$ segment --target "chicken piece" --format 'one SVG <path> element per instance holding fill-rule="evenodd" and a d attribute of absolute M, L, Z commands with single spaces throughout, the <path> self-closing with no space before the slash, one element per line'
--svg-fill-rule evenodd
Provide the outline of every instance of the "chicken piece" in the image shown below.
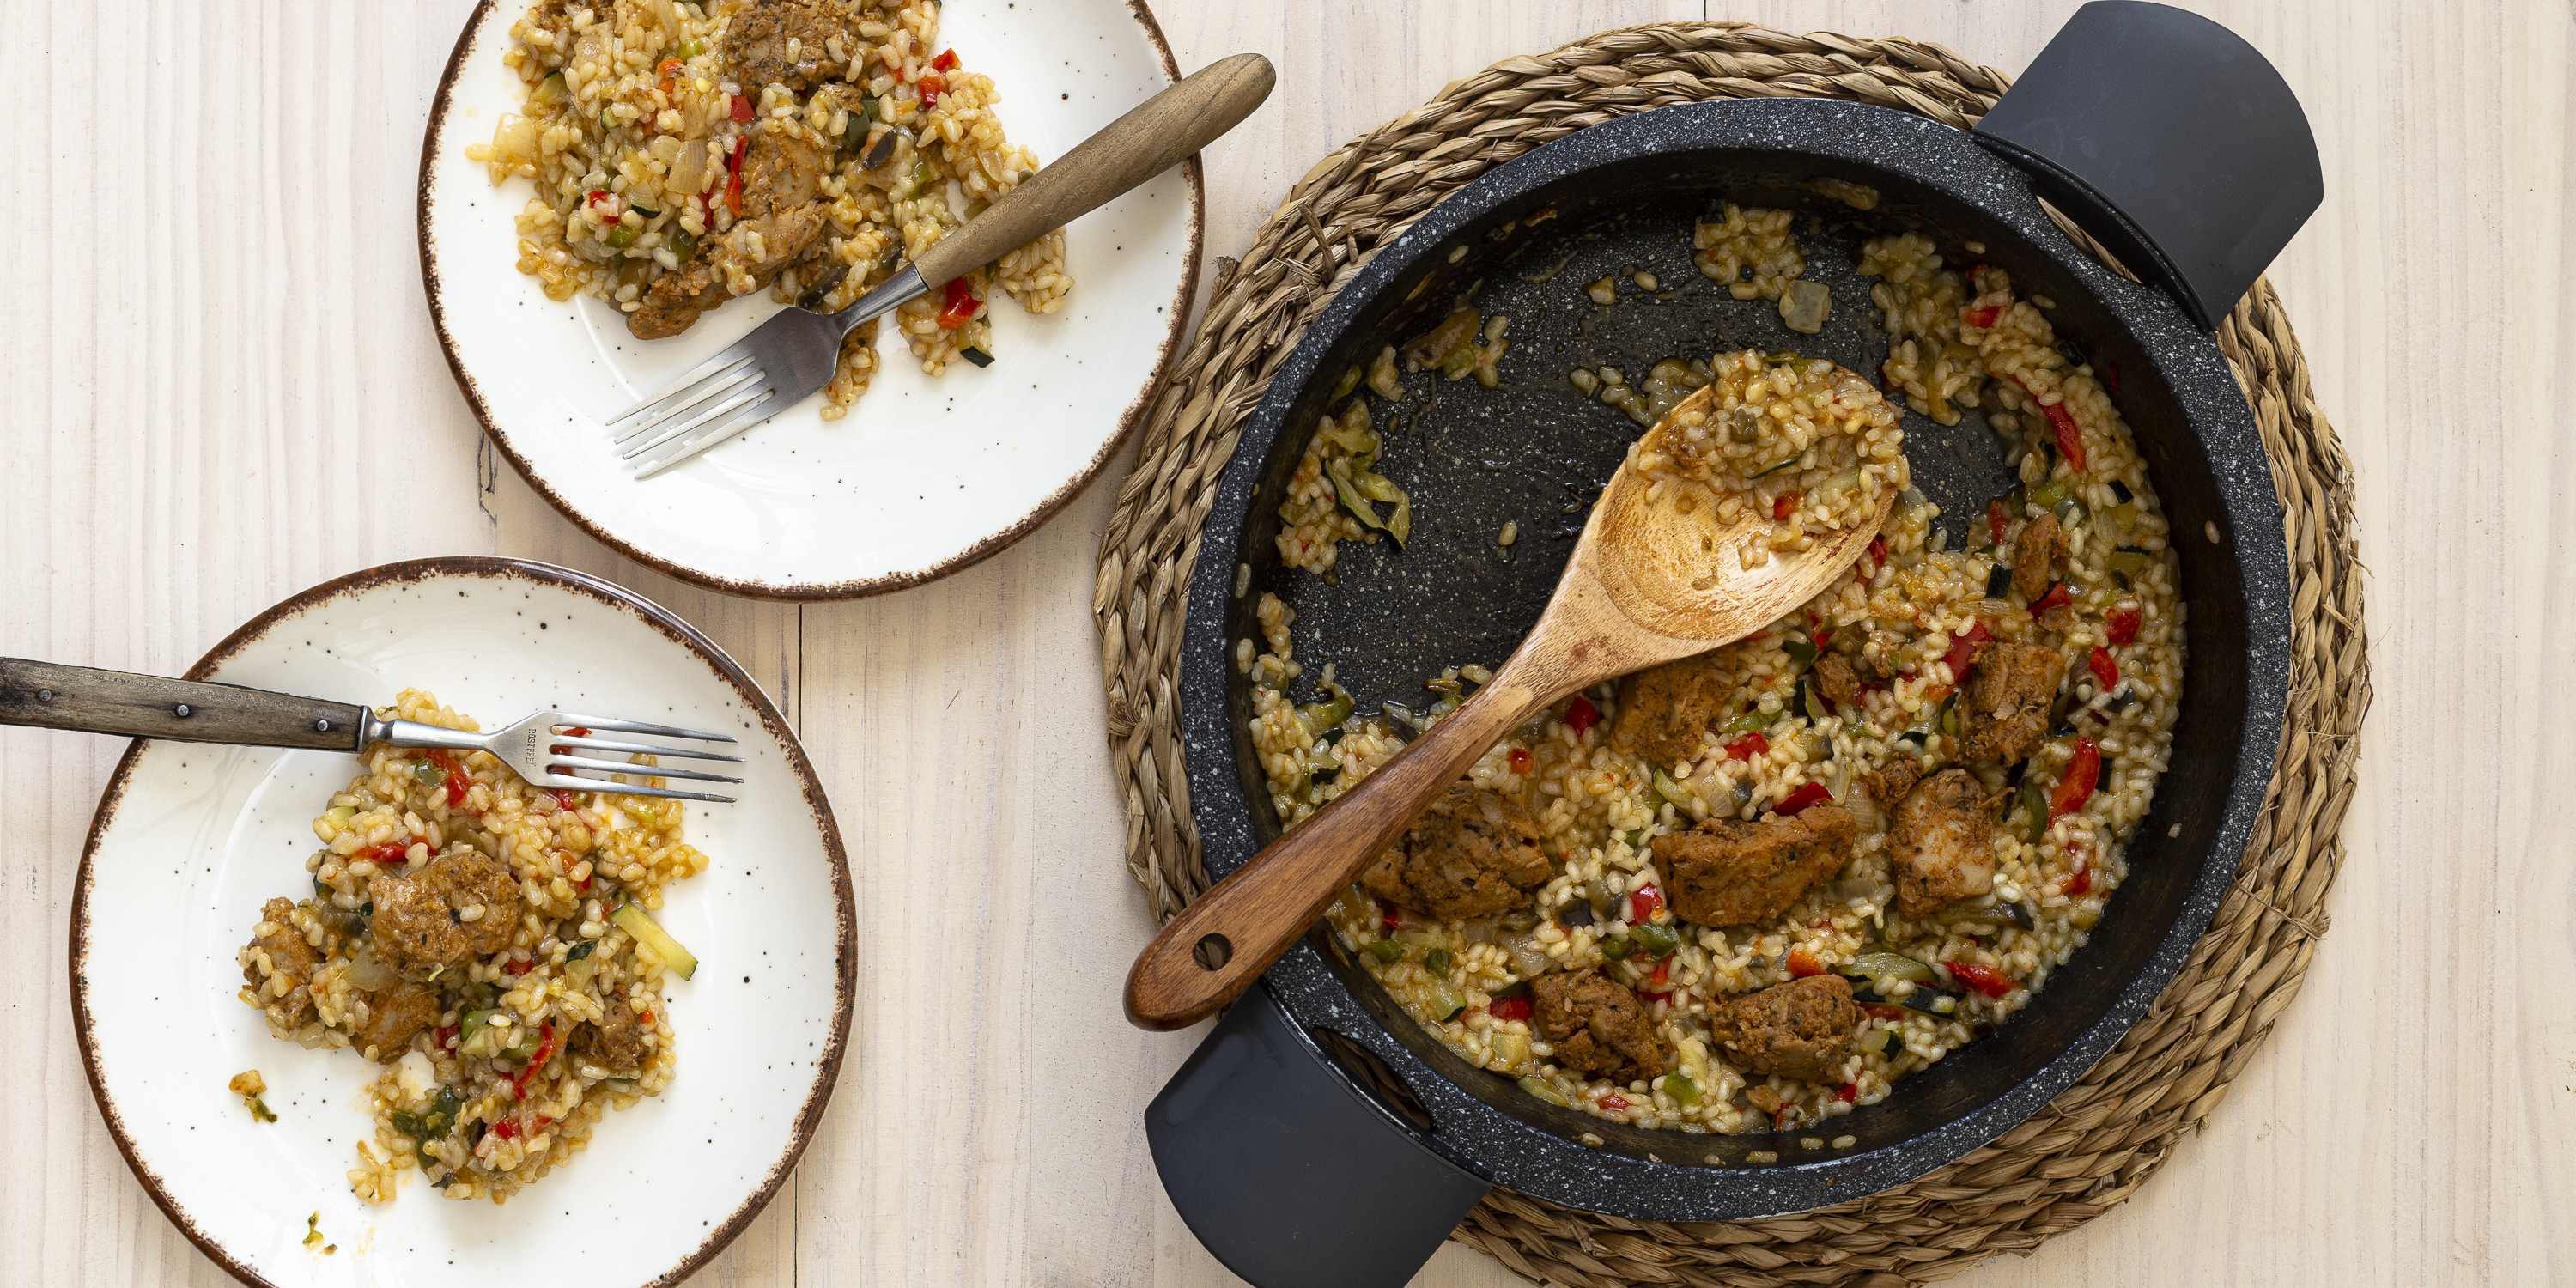
<path fill-rule="evenodd" d="M 263 933 L 257 933 L 239 955 L 246 983 L 254 989 L 263 1009 L 271 1012 L 285 1030 L 293 1030 L 314 1019 L 317 1012 L 309 984 L 322 958 L 291 919 L 296 905 L 281 897 L 269 899 L 263 906 L 259 925 L 269 928 Z M 276 979 L 286 980 L 287 988 L 280 994 L 269 981 Z"/>
<path fill-rule="evenodd" d="M 1610 746 L 1623 754 L 1640 755 L 1659 767 L 1670 767 L 1698 757 L 1712 723 L 1723 714 L 1727 693 L 1709 654 L 1674 661 L 1621 678 L 1616 691 L 1617 711 L 1610 728 Z"/>
<path fill-rule="evenodd" d="M 721 48 L 724 65 L 732 70 L 751 94 L 770 84 L 781 84 L 801 93 L 847 69 L 848 63 L 866 44 L 857 28 L 857 5 L 845 0 L 756 0 L 736 11 L 728 24 Z"/>
<path fill-rule="evenodd" d="M 1776 1076 L 1830 1085 L 1842 1083 L 1853 1031 L 1861 1017 L 1847 981 L 1838 975 L 1824 974 L 1797 979 L 1745 995 L 1712 1001 L 1709 1010 L 1710 1038 L 1742 1068 L 1754 1076 Z"/>
<path fill-rule="evenodd" d="M 586 1064 L 610 1074 L 630 1076 L 642 1072 L 650 1059 L 651 1047 L 646 1038 L 653 1031 L 644 1025 L 622 996 L 609 1001 L 603 1019 L 595 1024 L 586 1023 L 577 1028 L 566 1046 L 576 1069 Z"/>
<path fill-rule="evenodd" d="M 630 332 L 640 339 L 660 339 L 685 331 L 704 312 L 720 306 L 728 299 L 760 289 L 801 258 L 827 223 L 820 186 L 829 166 L 824 150 L 782 122 L 764 122 L 752 135 L 743 157 L 742 211 L 726 233 L 705 237 L 686 265 L 657 279 L 646 291 L 641 306 L 627 317 Z"/>
<path fill-rule="evenodd" d="M 501 864 L 473 849 L 455 849 L 429 858 L 410 876 L 379 875 L 372 880 L 368 896 L 376 906 L 368 932 L 379 961 L 405 977 L 425 982 L 508 947 L 518 923 L 522 902 L 517 882 Z"/>
<path fill-rule="evenodd" d="M 1863 787 L 1882 810 L 1894 808 L 1925 774 L 1925 763 L 1921 758 L 1899 751 L 1885 765 L 1860 776 Z"/>
<path fill-rule="evenodd" d="M 1850 706 L 1860 701 L 1861 683 L 1857 669 L 1847 657 L 1837 653 L 1827 653 L 1818 658 L 1813 668 L 1813 680 L 1817 690 L 1837 708 Z"/>
<path fill-rule="evenodd" d="M 2051 586 L 2064 577 L 2069 561 L 2069 542 L 2055 513 L 2044 513 L 2026 524 L 2016 539 L 2012 587 L 2025 601 L 2035 601 L 2043 597 Z"/>
<path fill-rule="evenodd" d="M 1891 861 L 1897 878 L 1899 912 L 1906 918 L 1919 918 L 1950 902 L 1987 893 L 1992 887 L 1994 868 L 1994 825 L 1985 786 L 1966 770 L 1951 767 L 1924 779 L 1896 805 L 1890 836 Z"/>
<path fill-rule="evenodd" d="M 1650 845 L 1657 865 L 1668 877 L 1672 911 L 1683 920 L 1715 928 L 1748 923 L 1783 912 L 1813 885 L 1840 870 L 1849 861 L 1858 828 L 1854 817 L 1846 807 L 1818 804 L 1794 816 L 1753 823 L 1713 817 L 1692 830 L 1656 837 Z"/>
<path fill-rule="evenodd" d="M 1554 1046 L 1554 1061 L 1563 1068 L 1621 1083 L 1663 1076 L 1671 1062 L 1651 1020 L 1631 990 L 1593 971 L 1542 976 L 1530 982 L 1535 1002 L 1534 1022 L 1539 1033 Z"/>
<path fill-rule="evenodd" d="M 398 977 L 385 988 L 366 995 L 369 1011 L 368 1021 L 356 1032 L 354 1044 L 361 1054 L 382 1063 L 392 1063 L 407 1053 L 412 1037 L 437 1023 L 443 1011 L 436 993 L 409 980 Z"/>
<path fill-rule="evenodd" d="M 1365 891 L 1407 908 L 1446 921 L 1490 915 L 1527 902 L 1527 892 L 1546 881 L 1552 868 L 1539 846 L 1535 823 L 1516 801 L 1460 781 L 1420 816 L 1359 880 Z"/>
<path fill-rule="evenodd" d="M 1986 651 L 1969 686 L 1961 713 L 1961 758 L 1968 761 L 1996 760 L 2009 764 L 2026 758 L 2046 740 L 2050 710 L 2063 678 L 2063 664 L 2055 650 L 2041 645 L 1997 643 Z"/>

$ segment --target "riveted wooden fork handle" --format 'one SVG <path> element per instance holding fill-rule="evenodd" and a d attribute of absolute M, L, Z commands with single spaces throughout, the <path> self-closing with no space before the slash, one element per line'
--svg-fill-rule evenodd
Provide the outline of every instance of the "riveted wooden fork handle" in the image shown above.
<path fill-rule="evenodd" d="M 184 680 L 0 657 L 0 723 L 182 741 L 356 751 L 365 712 L 357 705 L 287 695 L 232 685 Z"/>

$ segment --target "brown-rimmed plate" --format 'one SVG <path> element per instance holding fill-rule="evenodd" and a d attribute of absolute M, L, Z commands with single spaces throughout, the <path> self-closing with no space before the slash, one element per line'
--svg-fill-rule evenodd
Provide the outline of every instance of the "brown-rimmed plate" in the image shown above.
<path fill-rule="evenodd" d="M 458 386 L 494 444 L 565 517 L 626 555 L 670 575 L 729 593 L 783 599 L 833 599 L 880 593 L 944 576 L 1007 547 L 1067 504 L 1103 467 L 1136 422 L 1179 343 L 1198 267 L 1204 196 L 1195 159 L 1071 224 L 1066 255 L 1075 284 L 1060 311 L 1038 318 L 1011 306 L 995 309 L 996 362 L 927 377 L 890 331 L 879 339 L 881 368 L 843 419 L 823 421 L 819 394 L 678 468 L 639 483 L 616 461 L 603 422 L 747 333 L 778 308 L 764 291 L 729 303 L 680 336 L 644 343 L 627 334 L 622 313 L 591 296 L 556 303 L 518 269 L 516 218 L 534 193 L 528 179 L 495 183 L 466 153 L 521 103 L 518 77 L 502 62 L 520 0 L 483 0 L 452 52 L 430 114 L 419 179 L 418 218 L 423 277 L 433 320 Z M 1049 161 L 1177 79 L 1180 71 L 1142 0 L 1069 0 L 1041 5 L 959 0 L 941 7 L 940 42 L 997 83 L 1009 136 Z"/>
<path fill-rule="evenodd" d="M 753 1219 L 791 1171 L 819 1123 L 845 1053 L 855 989 L 854 898 L 842 842 L 820 782 L 779 710 L 720 648 L 664 608 L 579 572 L 515 559 L 460 557 L 387 565 L 314 587 L 261 614 L 214 648 L 187 676 L 375 705 L 414 685 L 490 725 L 544 707 L 605 713 L 733 734 L 745 759 L 739 805 L 689 805 L 685 833 L 712 866 L 671 888 L 659 920 L 701 960 L 691 981 L 670 980 L 665 1004 L 679 1044 L 677 1074 L 663 1094 L 604 1117 L 585 1151 L 503 1204 L 446 1201 L 410 1170 L 392 1203 L 362 1203 L 346 1178 L 372 1122 L 360 1094 L 381 1068 L 348 1051 L 310 1051 L 270 1036 L 260 1013 L 241 1002 L 237 956 L 265 899 L 310 891 L 304 860 L 318 848 L 310 821 L 358 768 L 349 754 L 138 741 L 124 755 L 101 801 L 77 877 L 70 931 L 72 999 L 83 1060 L 104 1121 L 148 1194 L 194 1243 L 239 1279 L 257 1285 L 400 1283 L 410 1288 L 511 1282 L 673 1284 L 702 1266 Z M 226 1083 L 243 1070 L 261 1070 L 276 1122 L 257 1122 Z M 303 1242 L 316 1215 L 321 1244 Z"/>

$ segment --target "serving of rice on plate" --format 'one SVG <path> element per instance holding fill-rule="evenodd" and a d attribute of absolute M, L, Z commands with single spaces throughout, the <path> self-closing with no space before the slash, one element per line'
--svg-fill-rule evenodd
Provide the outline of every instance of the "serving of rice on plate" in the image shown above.
<path fill-rule="evenodd" d="M 385 1066 L 365 1096 L 374 1125 L 347 1177 L 360 1199 L 392 1201 L 406 1172 L 420 1171 L 447 1198 L 503 1201 L 583 1151 L 604 1114 L 663 1092 L 676 1074 L 677 1056 L 663 991 L 666 976 L 693 974 L 697 962 L 652 919 L 670 885 L 706 870 L 708 857 L 682 840 L 682 801 L 532 787 L 490 753 L 400 750 L 377 744 L 361 751 L 363 769 L 311 824 L 324 847 L 306 860 L 310 891 L 267 899 L 241 953 L 242 1001 L 262 1011 L 271 1035 L 313 1049 L 344 1049 Z M 472 731 L 476 724 L 420 690 L 405 690 L 382 716 Z M 651 756 L 637 756 L 638 773 L 617 779 L 651 786 Z"/>
<path fill-rule="evenodd" d="M 2126 845 L 2150 807 L 2178 716 L 2185 644 L 2177 561 L 2154 487 L 2104 384 L 1998 268 L 1954 269 L 1927 237 L 1907 233 L 1866 240 L 1859 254 L 1891 341 L 1877 386 L 1824 360 L 1750 351 L 1665 360 L 1635 381 L 1612 369 L 1572 372 L 1573 390 L 1655 425 L 1627 458 L 1681 504 L 1752 507 L 1778 550 L 1847 523 L 1883 486 L 1903 492 L 1857 565 L 1800 609 L 1741 641 L 1574 695 L 1496 744 L 1327 911 L 1336 938 L 1436 1040 L 1537 1098 L 1618 1122 L 1690 1133 L 1814 1132 L 1799 1148 L 1845 1147 L 1826 1121 L 1894 1094 L 1899 1082 L 2011 1020 L 2083 946 L 2127 872 Z M 1328 667 L 1309 681 L 1293 652 L 1294 609 L 1265 591 L 1254 603 L 1263 638 L 1236 641 L 1234 664 L 1252 683 L 1249 733 L 1279 820 L 1291 828 L 1372 772 L 1493 677 L 1464 661 L 1426 679 L 1427 702 L 1360 713 Z M 1315 572 L 1334 568 L 1333 543 L 1385 534 L 1335 500 L 1332 460 L 1354 481 L 1385 467 L 1365 394 L 1321 425 L 1281 518 L 1282 563 Z M 2012 445 L 2019 485 L 1936 531 L 1939 509 L 1907 484 L 1896 401 L 1946 424 L 1972 406 Z M 1744 300 L 1793 301 L 1804 264 L 1776 212 L 1730 208 L 1697 238 L 1702 269 Z"/>
<path fill-rule="evenodd" d="M 1000 90 L 941 43 L 939 0 L 540 0 L 512 25 L 505 58 L 526 99 L 466 152 L 500 185 L 524 178 L 535 186 L 517 219 L 516 265 L 557 301 L 590 294 L 618 309 L 638 339 L 676 336 L 725 300 L 768 287 L 772 300 L 830 311 L 842 309 L 1039 169 L 1036 154 L 1009 141 L 997 112 Z M 997 359 L 987 300 L 995 288 L 1034 315 L 1058 311 L 1072 286 L 1060 228 L 898 308 L 893 323 L 924 373 L 938 375 L 959 358 L 983 367 Z M 847 336 L 820 415 L 835 420 L 865 391 L 878 365 L 874 322 Z"/>

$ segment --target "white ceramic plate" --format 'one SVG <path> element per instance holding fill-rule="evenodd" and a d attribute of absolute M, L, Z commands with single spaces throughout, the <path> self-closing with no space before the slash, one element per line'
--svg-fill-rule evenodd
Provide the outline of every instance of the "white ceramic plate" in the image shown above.
<path fill-rule="evenodd" d="M 1073 223 L 1067 237 L 1074 288 L 1059 313 L 1034 318 L 1006 300 L 993 311 L 997 362 L 926 377 L 890 330 L 880 336 L 881 367 L 870 388 L 840 421 L 820 420 L 820 394 L 676 470 L 638 483 L 617 463 L 601 424 L 755 327 L 777 309 L 764 291 L 729 303 L 677 338 L 637 342 L 616 310 L 589 296 L 558 304 L 516 268 L 514 218 L 534 192 L 526 179 L 495 186 L 463 149 L 489 140 L 501 115 L 518 107 L 517 80 L 501 61 L 524 0 L 483 0 L 452 54 L 430 118 L 418 198 L 422 263 L 432 316 L 459 386 L 494 443 L 564 516 L 633 558 L 672 575 L 732 593 L 775 598 L 836 598 L 872 594 L 933 579 L 1006 548 L 1080 493 L 1138 420 L 1180 338 L 1199 258 L 1202 194 L 1195 159 Z M 1177 66 L 1142 0 L 957 0 L 942 7 L 941 41 L 998 83 L 1009 136 L 1049 162 L 1178 78 Z"/>
<path fill-rule="evenodd" d="M 688 804 L 687 837 L 712 858 L 708 871 L 671 887 L 659 920 L 702 960 L 693 980 L 670 982 L 666 1005 L 679 1039 L 678 1073 L 665 1093 L 602 1120 L 587 1151 L 502 1204 L 445 1200 L 409 1171 L 396 1202 L 370 1206 L 355 1197 L 345 1176 L 371 1123 L 357 1099 L 381 1068 L 347 1051 L 312 1052 L 269 1036 L 262 1016 L 240 1001 L 237 953 L 266 898 L 309 893 L 310 818 L 357 770 L 348 754 L 138 740 L 104 794 L 77 879 L 70 938 L 75 1021 L 94 1094 L 112 1135 L 152 1197 L 191 1240 L 245 1283 L 264 1285 L 668 1284 L 699 1268 L 750 1221 L 793 1167 L 820 1118 L 844 1053 L 854 987 L 854 904 L 841 842 L 821 787 L 780 714 L 729 657 L 665 610 L 577 572 L 511 560 L 462 557 L 386 566 L 314 588 L 261 615 L 211 652 L 188 676 L 375 706 L 416 685 L 492 727 L 546 706 L 735 734 L 746 762 L 738 805 Z M 249 1068 L 263 1072 L 276 1123 L 256 1123 L 226 1082 Z M 335 1254 L 301 1245 L 312 1212 Z"/>

